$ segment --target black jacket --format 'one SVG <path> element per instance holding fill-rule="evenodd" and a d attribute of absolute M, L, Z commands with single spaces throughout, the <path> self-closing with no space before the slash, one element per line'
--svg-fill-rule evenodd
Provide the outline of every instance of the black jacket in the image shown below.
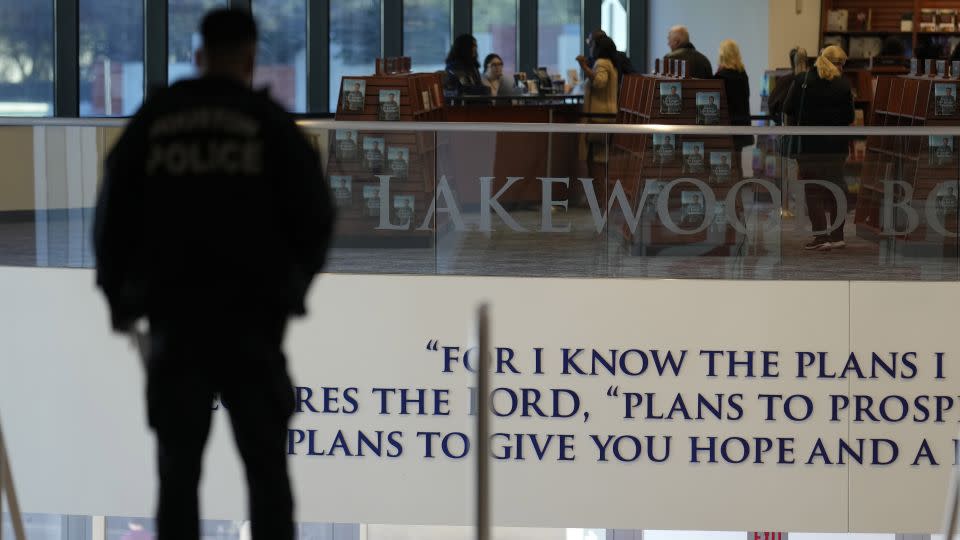
<path fill-rule="evenodd" d="M 854 122 L 854 104 L 850 81 L 842 76 L 833 80 L 820 79 L 816 66 L 803 75 L 797 75 L 789 91 L 784 104 L 784 112 L 802 126 L 848 126 Z M 799 138 L 799 147 L 792 148 L 792 153 L 805 154 L 848 154 L 848 139 L 844 136 L 804 136 Z"/>
<path fill-rule="evenodd" d="M 702 54 L 690 43 L 687 43 L 672 51 L 665 56 L 666 61 L 675 59 L 687 62 L 687 74 L 691 77 L 705 79 L 709 79 L 713 77 L 713 73 L 712 66 L 709 60 Z"/>
<path fill-rule="evenodd" d="M 774 88 L 768 98 L 768 110 L 773 121 L 779 124 L 786 124 L 785 119 L 783 116 L 786 98 L 794 81 L 796 76 L 792 73 L 777 78 Z"/>
<path fill-rule="evenodd" d="M 266 95 L 229 80 L 208 78 L 181 81 L 147 99 L 107 157 L 94 225 L 97 283 L 108 299 L 114 329 L 123 330 L 140 316 L 162 313 L 177 315 L 185 313 L 216 314 L 257 311 L 299 315 L 305 312 L 304 296 L 315 274 L 322 269 L 335 215 L 327 185 L 322 178 L 319 156 L 290 117 Z"/>
<path fill-rule="evenodd" d="M 447 62 L 445 72 L 445 95 L 448 97 L 457 97 L 475 95 L 490 95 L 490 89 L 483 85 L 479 68 L 475 65 L 465 65 L 460 62 Z"/>
<path fill-rule="evenodd" d="M 724 85 L 731 125 L 738 126 L 751 126 L 749 80 L 746 72 L 723 68 L 716 73 L 715 78 L 723 81 Z M 737 150 L 754 143 L 753 136 L 747 135 L 734 136 Z"/>

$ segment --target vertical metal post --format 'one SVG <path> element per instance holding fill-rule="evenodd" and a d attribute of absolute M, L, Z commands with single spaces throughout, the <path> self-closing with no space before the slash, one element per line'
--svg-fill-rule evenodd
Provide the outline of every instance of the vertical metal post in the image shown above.
<path fill-rule="evenodd" d="M 481 304 L 477 310 L 477 336 L 479 363 L 477 370 L 477 399 L 476 422 L 476 482 L 477 486 L 476 501 L 476 540 L 490 540 L 489 479 L 489 378 L 490 360 L 488 308 L 488 304 Z"/>
<path fill-rule="evenodd" d="M 249 11 L 252 10 L 251 4 L 251 0 L 228 0 L 228 7 L 235 9 L 245 9 Z"/>
<path fill-rule="evenodd" d="M 630 0 L 628 6 L 628 37 L 627 52 L 635 69 L 642 73 L 648 72 L 648 42 L 647 44 L 649 17 L 649 0 Z M 651 29 L 655 34 L 660 29 Z"/>
<path fill-rule="evenodd" d="M 601 29 L 601 16 L 602 0 L 581 0 L 581 38 L 585 41 L 586 36 L 598 29 Z M 581 42 L 581 48 L 584 48 L 584 41 Z"/>
<path fill-rule="evenodd" d="M 381 11 L 382 57 L 397 57 L 403 55 L 403 4 L 402 0 L 381 0 Z M 412 60 L 416 62 L 417 58 Z"/>
<path fill-rule="evenodd" d="M 956 466 L 952 466 L 951 471 L 950 480 L 946 500 L 945 514 L 944 521 L 944 534 L 946 540 L 952 540 L 957 532 L 958 489 L 960 489 L 960 469 Z"/>
<path fill-rule="evenodd" d="M 330 75 L 329 62 L 330 12 L 330 0 L 311 0 L 307 5 L 307 107 L 307 112 L 329 112 L 329 79 Z"/>
<path fill-rule="evenodd" d="M 54 9 L 54 115 L 58 117 L 79 117 L 79 67 L 78 63 L 79 53 L 79 0 L 55 0 Z"/>
<path fill-rule="evenodd" d="M 144 60 L 145 64 L 144 77 L 144 95 L 148 97 L 156 90 L 168 86 L 168 0 L 144 0 L 145 25 L 144 48 Z"/>
<path fill-rule="evenodd" d="M 473 0 L 452 0 L 451 35 L 454 39 L 458 36 L 464 34 L 473 34 L 473 29 L 472 12 Z"/>
<path fill-rule="evenodd" d="M 517 70 L 533 74 L 538 64 L 538 0 L 517 0 Z"/>
<path fill-rule="evenodd" d="M 7 495 L 10 518 L 16 540 L 25 540 L 26 538 L 18 501 L 14 487 L 13 479 L 2 431 L 0 427 L 0 493 L 5 491 Z M 2 498 L 0 498 L 0 509 L 2 509 Z M 0 525 L 0 530 L 2 530 L 2 525 Z"/>

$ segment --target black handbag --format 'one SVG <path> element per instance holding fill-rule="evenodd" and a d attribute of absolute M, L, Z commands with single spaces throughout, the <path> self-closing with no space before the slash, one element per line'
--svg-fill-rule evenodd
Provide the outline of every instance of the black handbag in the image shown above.
<path fill-rule="evenodd" d="M 787 144 L 784 145 L 786 150 L 785 156 L 788 160 L 792 156 L 798 155 L 802 153 L 802 146 L 803 136 L 787 136 Z M 806 90 L 809 82 L 809 70 L 805 75 L 803 83 L 801 87 L 801 94 L 799 106 L 797 112 L 796 121 L 795 125 L 799 126 L 802 125 L 803 111 L 804 111 Z"/>

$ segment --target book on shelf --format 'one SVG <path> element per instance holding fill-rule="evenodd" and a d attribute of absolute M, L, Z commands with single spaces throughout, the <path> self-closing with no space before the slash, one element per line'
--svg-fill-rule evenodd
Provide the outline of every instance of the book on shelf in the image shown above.
<path fill-rule="evenodd" d="M 865 9 L 854 9 L 848 10 L 848 31 L 866 31 L 871 30 L 872 7 Z"/>
<path fill-rule="evenodd" d="M 346 176 L 330 175 L 329 180 L 337 207 L 346 208 L 352 206 L 352 176 Z"/>
<path fill-rule="evenodd" d="M 831 36 L 823 36 L 823 48 L 833 45 L 837 46 L 845 50 L 847 50 L 843 36 L 837 35 Z"/>
<path fill-rule="evenodd" d="M 900 24 L 900 28 L 901 32 L 913 32 L 913 12 L 907 12 L 902 15 Z"/>
<path fill-rule="evenodd" d="M 683 162 L 682 172 L 688 174 L 702 174 L 705 170 L 705 162 L 702 142 L 686 142 L 682 143 Z"/>
<path fill-rule="evenodd" d="M 952 32 L 956 31 L 956 22 L 957 12 L 953 9 L 940 9 L 937 13 L 937 31 L 944 32 Z"/>
<path fill-rule="evenodd" d="M 861 162 L 865 160 L 866 154 L 866 140 L 853 140 L 852 161 L 857 162 Z"/>
<path fill-rule="evenodd" d="M 829 10 L 827 16 L 827 31 L 838 31 L 843 32 L 848 30 L 848 22 L 849 12 L 845 9 L 839 9 L 835 10 Z"/>
<path fill-rule="evenodd" d="M 932 166 L 941 166 L 950 165 L 953 160 L 953 138 L 949 136 L 929 136 L 928 146 L 929 164 Z"/>
<path fill-rule="evenodd" d="M 883 43 L 880 37 L 861 37 L 851 37 L 849 41 L 849 49 L 848 54 L 850 58 L 871 58 L 880 55 Z"/>
<path fill-rule="evenodd" d="M 937 32 L 937 9 L 921 9 L 919 29 L 920 32 Z"/>

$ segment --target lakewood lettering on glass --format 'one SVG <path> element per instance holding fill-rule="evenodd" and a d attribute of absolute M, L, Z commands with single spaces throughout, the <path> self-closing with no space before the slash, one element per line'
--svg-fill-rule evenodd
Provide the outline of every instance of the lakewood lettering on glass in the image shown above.
<path fill-rule="evenodd" d="M 742 234 L 747 232 L 747 225 L 736 210 L 738 198 L 746 187 L 753 185 L 766 190 L 774 201 L 782 201 L 782 193 L 774 183 L 761 179 L 744 179 L 731 186 L 721 201 L 712 187 L 698 178 L 680 178 L 670 181 L 657 181 L 655 189 L 643 189 L 636 204 L 632 204 L 620 180 L 614 182 L 607 203 L 601 206 L 594 180 L 589 178 L 577 178 L 583 189 L 595 232 L 603 232 L 616 206 L 630 232 L 636 233 L 644 216 L 655 215 L 666 229 L 678 235 L 694 235 L 723 222 Z M 561 211 L 569 208 L 569 199 L 554 199 L 554 186 L 570 187 L 573 181 L 568 177 L 537 177 L 541 187 L 539 228 L 533 231 L 521 225 L 498 200 L 516 185 L 527 179 L 522 177 L 507 177 L 503 186 L 494 193 L 493 188 L 496 177 L 478 177 L 477 193 L 468 194 L 479 206 L 479 221 L 475 226 L 467 223 L 458 191 L 452 188 L 446 176 L 442 176 L 437 183 L 435 197 L 428 198 L 429 208 L 412 208 L 412 214 L 423 217 L 416 221 L 397 221 L 391 202 L 392 183 L 398 179 L 389 175 L 377 175 L 379 186 L 365 186 L 378 192 L 379 198 L 367 200 L 368 216 L 380 218 L 373 229 L 385 231 L 416 230 L 431 231 L 437 214 L 444 214 L 454 231 L 494 231 L 493 214 L 497 216 L 513 232 L 568 233 L 573 231 L 573 222 L 564 219 Z M 942 236 L 952 238 L 959 235 L 947 229 L 945 222 L 956 210 L 946 211 L 945 204 L 956 199 L 957 180 L 945 180 L 934 186 L 927 198 L 916 203 L 913 198 L 914 188 L 909 183 L 898 180 L 881 181 L 883 188 L 882 236 L 906 235 L 921 226 L 921 215 L 929 227 Z M 838 216 L 846 216 L 848 207 L 846 196 L 835 183 L 825 180 L 810 179 L 796 181 L 799 186 L 818 185 L 828 190 L 837 201 Z M 764 227 L 766 231 L 778 230 L 782 223 L 777 213 L 770 213 Z M 671 198 L 680 199 L 682 194 L 686 207 L 682 207 L 679 221 L 671 213 Z M 713 218 L 695 220 L 683 218 L 696 209 L 701 216 L 704 209 L 712 209 Z M 836 229 L 841 221 L 834 217 L 824 231 L 814 231 L 815 234 L 825 234 Z M 804 227 L 803 220 L 793 220 L 794 227 Z M 710 180 L 715 183 L 723 181 L 716 173 Z M 725 171 L 723 164 L 717 166 Z"/>

